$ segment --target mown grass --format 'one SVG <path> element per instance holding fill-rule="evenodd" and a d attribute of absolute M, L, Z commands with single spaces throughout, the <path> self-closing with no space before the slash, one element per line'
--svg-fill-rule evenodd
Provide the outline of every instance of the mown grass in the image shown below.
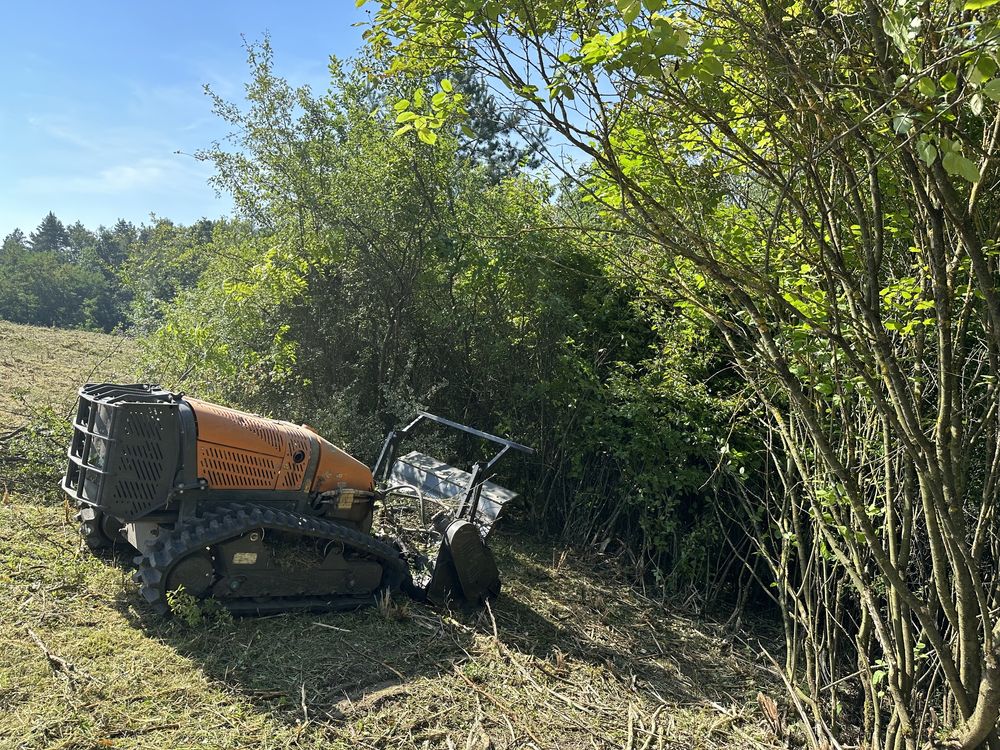
<path fill-rule="evenodd" d="M 130 362 L 133 353 L 132 342 L 128 337 L 83 331 L 74 331 L 13 324 L 0 320 L 0 434 L 32 421 L 39 409 L 47 407 L 66 413 L 72 408 L 79 387 L 83 381 L 97 379 L 102 380 L 129 379 Z"/>
<path fill-rule="evenodd" d="M 409 603 L 336 615 L 299 614 L 265 618 L 215 618 L 195 627 L 153 616 L 139 599 L 126 556 L 97 558 L 82 548 L 69 510 L 25 485 L 0 488 L 0 748 L 392 748 L 466 750 L 513 748 L 624 749 L 783 747 L 771 733 L 756 704 L 757 691 L 778 692 L 755 652 L 716 624 L 691 617 L 635 592 L 610 561 L 554 551 L 502 528 L 494 544 L 505 579 L 505 593 L 486 611 L 452 612 Z M 41 331 L 34 338 L 39 345 L 64 333 Z"/>
<path fill-rule="evenodd" d="M 80 549 L 73 526 L 63 509 L 8 499 L 0 510 L 0 607 L 9 614 L 0 626 L 0 709 L 0 748 L 358 747 L 399 748 L 531 747 L 550 748 L 766 747 L 772 744 L 754 701 L 758 689 L 773 689 L 761 678 L 755 658 L 716 628 L 677 614 L 637 595 L 612 573 L 572 559 L 555 560 L 545 549 L 506 537 L 496 545 L 507 591 L 489 610 L 465 613 L 445 612 L 403 602 L 393 612 L 375 608 L 339 615 L 295 615 L 210 622 L 196 628 L 152 616 L 139 600 L 125 560 L 94 558 Z"/>

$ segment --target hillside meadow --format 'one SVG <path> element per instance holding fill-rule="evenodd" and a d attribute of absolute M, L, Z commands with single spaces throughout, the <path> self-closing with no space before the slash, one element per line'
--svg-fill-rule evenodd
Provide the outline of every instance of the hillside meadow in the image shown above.
<path fill-rule="evenodd" d="M 15 324 L 0 320 L 0 434 L 29 422 L 38 410 L 48 407 L 67 413 L 75 402 L 77 390 L 82 382 L 95 379 L 111 381 L 129 377 L 129 361 L 133 351 L 132 340 L 123 335 L 112 335 L 80 330 L 66 330 Z"/>

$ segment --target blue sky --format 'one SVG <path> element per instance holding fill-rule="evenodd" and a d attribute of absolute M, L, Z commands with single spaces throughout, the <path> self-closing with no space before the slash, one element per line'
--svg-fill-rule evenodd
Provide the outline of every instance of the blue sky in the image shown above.
<path fill-rule="evenodd" d="M 67 224 L 80 220 L 89 228 L 113 224 L 119 217 L 138 222 L 147 220 L 151 212 L 186 224 L 202 216 L 213 218 L 229 213 L 231 203 L 206 184 L 212 168 L 187 155 L 225 135 L 225 126 L 214 117 L 202 88 L 205 83 L 230 100 L 239 99 L 247 73 L 241 34 L 254 41 L 269 32 L 274 50 L 276 72 L 293 83 L 325 88 L 328 56 L 348 57 L 361 46 L 361 29 L 351 25 L 368 17 L 349 0 L 289 3 L 219 0 L 155 2 L 71 2 L 54 0 L 44 3 L 4 3 L 0 8 L 0 28 L 4 29 L 0 55 L 0 239 L 16 227 L 31 232 L 50 209 Z"/>

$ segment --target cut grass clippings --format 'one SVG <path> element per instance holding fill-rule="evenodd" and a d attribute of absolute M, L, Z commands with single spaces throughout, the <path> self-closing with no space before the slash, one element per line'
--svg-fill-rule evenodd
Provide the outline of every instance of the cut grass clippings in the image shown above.
<path fill-rule="evenodd" d="M 506 592 L 488 609 L 466 613 L 441 611 L 401 600 L 391 611 L 374 606 L 354 613 L 212 620 L 196 628 L 152 615 L 140 600 L 128 565 L 113 557 L 100 559 L 81 549 L 74 525 L 64 510 L 8 498 L 0 508 L 0 640 L 0 748 L 314 748 L 658 748 L 720 748 L 779 747 L 756 704 L 757 690 L 775 691 L 754 655 L 722 636 L 721 629 L 672 612 L 624 587 L 611 572 L 572 562 L 552 563 L 552 553 L 505 537 L 496 542 L 499 563 L 506 576 Z"/>
<path fill-rule="evenodd" d="M 85 380 L 94 379 L 104 382 L 134 377 L 130 372 L 133 341 L 124 335 L 110 335 L 97 332 L 57 329 L 15 324 L 0 320 L 0 434 L 30 422 L 38 409 L 50 407 L 67 414 L 75 402 L 78 389 Z"/>

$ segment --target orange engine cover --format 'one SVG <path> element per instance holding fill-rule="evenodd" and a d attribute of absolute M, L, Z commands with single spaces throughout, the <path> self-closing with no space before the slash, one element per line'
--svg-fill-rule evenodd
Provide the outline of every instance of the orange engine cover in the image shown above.
<path fill-rule="evenodd" d="M 248 489 L 317 492 L 347 488 L 369 491 L 374 488 L 373 477 L 368 467 L 308 428 L 223 407 L 185 396 L 185 401 L 193 408 L 197 424 L 197 473 L 213 489 Z"/>

